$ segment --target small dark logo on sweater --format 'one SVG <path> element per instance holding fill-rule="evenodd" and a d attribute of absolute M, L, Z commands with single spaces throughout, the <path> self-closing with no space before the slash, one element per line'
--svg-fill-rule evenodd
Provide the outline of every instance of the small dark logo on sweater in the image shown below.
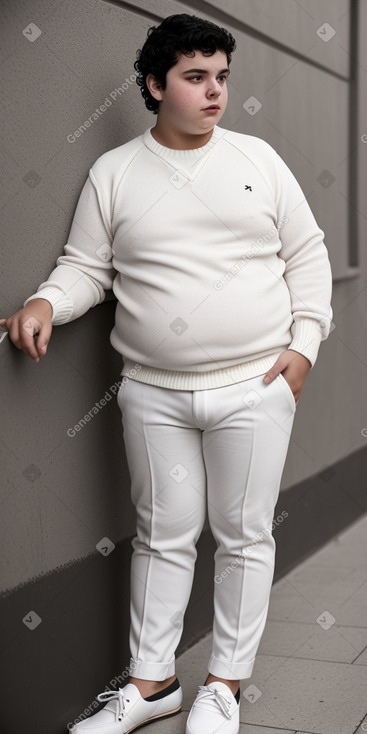
<path fill-rule="evenodd" d="M 252 192 L 252 187 L 249 185 L 245 185 L 245 191 L 248 190 Z"/>

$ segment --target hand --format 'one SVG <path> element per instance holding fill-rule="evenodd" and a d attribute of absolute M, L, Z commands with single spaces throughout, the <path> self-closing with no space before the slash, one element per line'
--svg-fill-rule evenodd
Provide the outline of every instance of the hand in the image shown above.
<path fill-rule="evenodd" d="M 267 385 L 272 381 L 281 373 L 288 383 L 292 391 L 297 405 L 301 395 L 307 375 L 312 366 L 309 360 L 301 354 L 293 350 L 288 349 L 281 354 L 273 366 L 264 377 L 264 381 Z"/>
<path fill-rule="evenodd" d="M 38 298 L 32 300 L 23 308 L 8 318 L 4 318 L 0 319 L 0 325 L 8 330 L 9 337 L 15 346 L 21 350 L 28 356 L 32 358 L 37 364 L 40 360 L 40 357 L 46 354 L 48 342 L 49 342 L 52 330 L 52 320 L 53 310 L 50 302 L 45 299 Z"/>

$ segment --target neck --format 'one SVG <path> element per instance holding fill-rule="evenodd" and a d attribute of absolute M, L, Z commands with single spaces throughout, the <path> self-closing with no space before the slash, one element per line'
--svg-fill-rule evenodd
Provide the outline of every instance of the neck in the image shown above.
<path fill-rule="evenodd" d="M 191 134 L 182 132 L 169 127 L 160 123 L 159 118 L 156 125 L 151 129 L 151 133 L 155 140 L 161 145 L 171 149 L 184 150 L 191 150 L 203 147 L 208 143 L 211 138 L 213 133 L 213 129 L 199 134 Z"/>

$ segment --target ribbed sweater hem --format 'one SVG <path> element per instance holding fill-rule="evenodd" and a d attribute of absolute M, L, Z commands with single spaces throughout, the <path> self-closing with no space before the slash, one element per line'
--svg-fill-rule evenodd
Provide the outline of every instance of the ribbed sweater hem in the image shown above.
<path fill-rule="evenodd" d="M 284 348 L 270 355 L 239 364 L 220 369 L 202 373 L 160 369 L 139 364 L 137 369 L 137 363 L 124 357 L 124 365 L 121 375 L 155 386 L 179 390 L 200 390 L 217 388 L 236 383 L 264 374 L 273 366 L 277 359 L 288 347 L 284 345 Z"/>

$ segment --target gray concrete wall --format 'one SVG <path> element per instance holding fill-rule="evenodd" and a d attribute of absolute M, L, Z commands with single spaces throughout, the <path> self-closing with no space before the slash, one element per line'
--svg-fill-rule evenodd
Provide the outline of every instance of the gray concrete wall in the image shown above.
<path fill-rule="evenodd" d="M 367 59 L 361 31 L 367 20 L 366 3 L 360 2 L 356 36 L 351 40 L 352 0 L 312 0 L 294 3 L 284 0 L 230 0 L 224 5 L 222 0 L 177 2 L 138 0 L 134 2 L 10 0 L 2 4 L 1 70 L 5 81 L 3 94 L 1 222 L 3 232 L 1 316 L 10 316 L 49 274 L 65 243 L 79 193 L 92 163 L 105 151 L 126 142 L 154 124 L 155 118 L 145 108 L 137 85 L 131 84 L 113 99 L 113 93 L 134 71 L 135 50 L 143 44 L 149 26 L 173 12 L 193 12 L 227 26 L 238 40 L 229 84 L 230 102 L 220 126 L 262 137 L 275 147 L 295 173 L 325 234 L 334 276 L 333 309 L 336 328 L 322 348 L 315 368 L 309 375 L 298 409 L 281 489 L 288 489 L 365 446 L 366 406 L 366 236 L 367 152 L 366 79 Z M 129 496 L 129 481 L 119 412 L 114 398 L 73 438 L 66 433 L 107 393 L 112 395 L 121 370 L 120 360 L 108 342 L 114 315 L 114 301 L 107 301 L 75 322 L 54 329 L 47 357 L 37 366 L 5 340 L 0 345 L 2 419 L 0 433 L 2 483 L 2 589 L 8 591 L 35 578 L 88 557 L 104 536 L 116 543 L 134 535 L 135 516 Z M 84 133 L 70 143 L 70 137 L 107 97 L 114 101 Z M 254 115 L 246 111 L 246 100 L 254 95 L 263 106 Z M 358 59 L 353 61 L 358 34 Z"/>
<path fill-rule="evenodd" d="M 102 0 L 2 0 L 0 58 L 3 83 L 1 145 L 1 219 L 2 237 L 0 316 L 11 315 L 50 273 L 66 242 L 76 203 L 89 169 L 98 156 L 140 134 L 156 121 L 143 104 L 137 85 L 128 83 L 137 49 L 143 43 L 149 26 L 175 12 L 193 12 L 230 28 L 237 40 L 230 79 L 230 103 L 220 126 L 262 137 L 275 147 L 295 173 L 325 234 L 334 276 L 333 308 L 335 326 L 309 376 L 297 412 L 277 507 L 289 513 L 288 520 L 274 530 L 278 547 L 276 574 L 282 573 L 367 508 L 362 486 L 367 464 L 366 215 L 367 173 L 367 50 L 362 34 L 367 22 L 367 3 L 362 0 L 212 0 L 109 2 Z M 1 461 L 1 619 L 0 662 L 6 674 L 2 683 L 2 728 L 16 734 L 37 726 L 38 734 L 61 734 L 67 722 L 94 711 L 96 693 L 115 684 L 114 675 L 127 676 L 131 537 L 136 533 L 120 415 L 115 396 L 122 364 L 108 341 L 114 320 L 115 302 L 109 299 L 72 324 L 54 328 L 47 356 L 37 366 L 4 339 L 0 345 L 1 393 L 0 455 Z M 212 626 L 213 540 L 207 524 L 199 541 L 195 580 L 177 656 Z M 102 398 L 107 401 L 81 431 L 70 431 Z M 95 548 L 106 536 L 116 548 L 105 558 Z M 98 109 L 98 119 L 76 138 L 75 131 Z M 261 105 L 255 115 L 249 114 L 248 98 L 255 97 Z M 101 111 L 106 98 L 113 102 Z"/>

